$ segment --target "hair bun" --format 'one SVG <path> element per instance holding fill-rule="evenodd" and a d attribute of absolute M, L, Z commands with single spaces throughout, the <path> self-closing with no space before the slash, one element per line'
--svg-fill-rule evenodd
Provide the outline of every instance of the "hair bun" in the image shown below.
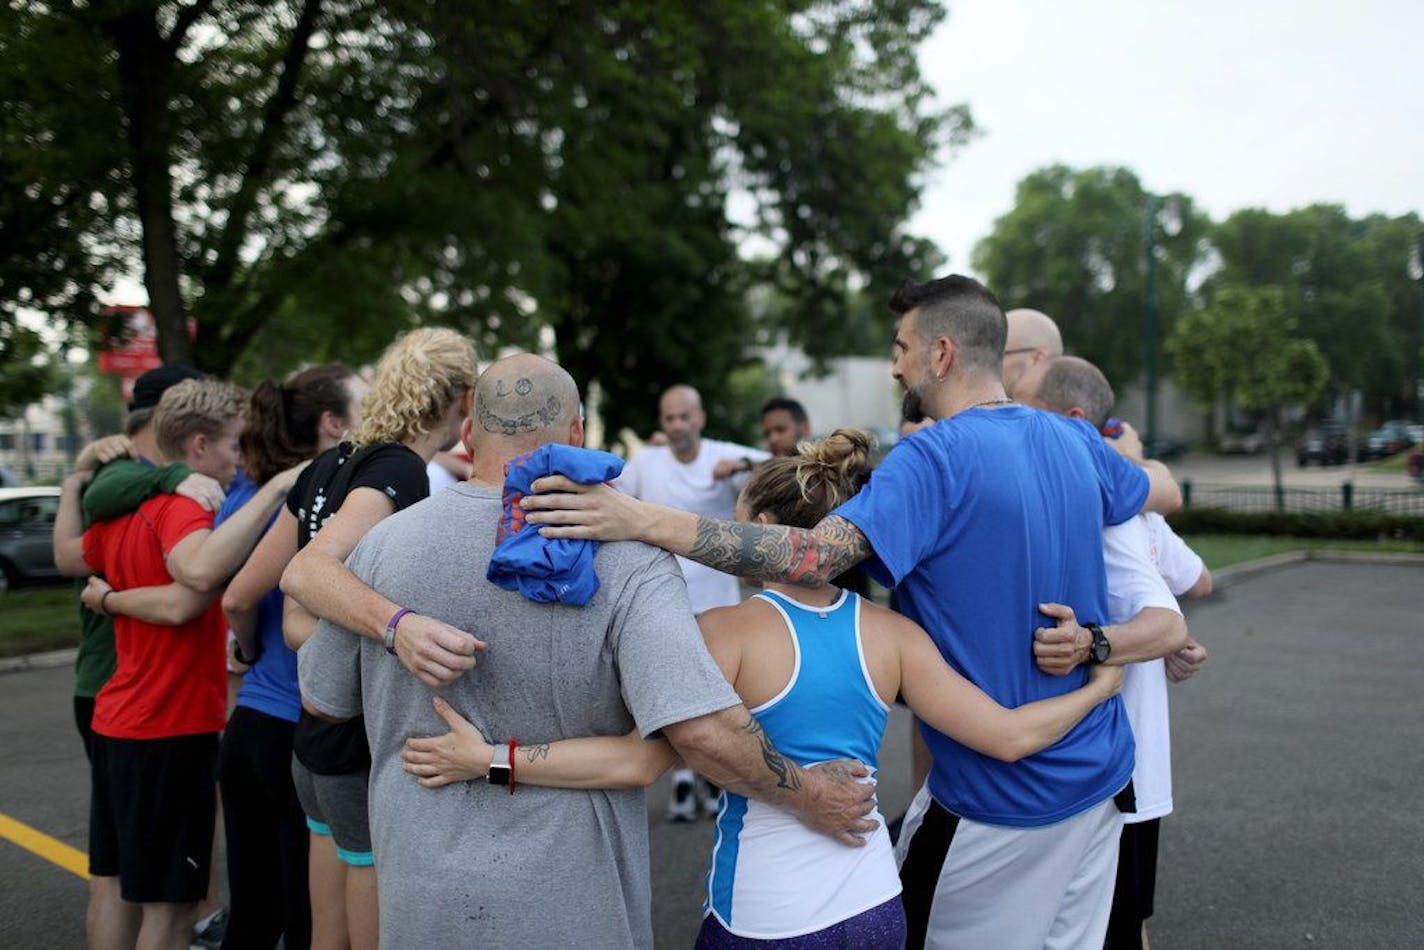
<path fill-rule="evenodd" d="M 827 437 L 818 441 L 802 443 L 801 454 L 808 462 L 833 471 L 850 475 L 862 471 L 868 472 L 875 445 L 874 438 L 865 430 L 845 428 L 839 428 Z"/>

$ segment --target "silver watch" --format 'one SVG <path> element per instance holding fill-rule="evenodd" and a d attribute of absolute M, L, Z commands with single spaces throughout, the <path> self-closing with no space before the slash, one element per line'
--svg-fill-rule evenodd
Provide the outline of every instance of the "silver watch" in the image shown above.
<path fill-rule="evenodd" d="M 486 777 L 489 784 L 503 786 L 509 785 L 513 770 L 511 759 L 511 751 L 509 743 L 505 742 L 494 746 L 492 760 Z"/>

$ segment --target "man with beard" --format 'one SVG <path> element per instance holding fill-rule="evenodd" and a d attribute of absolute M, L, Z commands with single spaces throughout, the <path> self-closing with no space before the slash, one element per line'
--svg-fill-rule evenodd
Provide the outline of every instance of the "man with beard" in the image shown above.
<path fill-rule="evenodd" d="M 1063 652 L 1080 657 L 1099 656 L 1107 610 L 1101 528 L 1130 519 L 1146 506 L 1166 511 L 1181 501 L 1175 485 L 1161 465 L 1136 466 L 1116 454 L 1088 425 L 1010 403 L 1001 380 L 1006 320 L 995 296 L 975 281 L 958 275 L 900 288 L 890 305 L 899 316 L 891 372 L 940 421 L 891 451 L 859 494 L 811 529 L 725 522 L 648 504 L 599 486 L 579 486 L 559 476 L 539 480 L 523 504 L 548 537 L 644 540 L 721 570 L 770 581 L 819 583 L 864 560 L 873 577 L 899 589 L 905 614 L 925 628 L 954 667 L 1000 702 L 1012 706 L 1064 693 L 1086 681 L 1083 666 L 1053 677 L 1034 666 L 1033 638 L 1054 633 Z M 1120 701 L 1105 702 L 1053 747 L 1009 765 L 986 758 L 930 729 L 923 732 L 934 756 L 928 809 L 903 834 L 908 843 L 902 878 L 912 946 L 1078 947 L 1102 945 L 1112 892 L 1121 819 L 1113 797 L 1127 785 L 1133 768 L 1133 741 Z"/>

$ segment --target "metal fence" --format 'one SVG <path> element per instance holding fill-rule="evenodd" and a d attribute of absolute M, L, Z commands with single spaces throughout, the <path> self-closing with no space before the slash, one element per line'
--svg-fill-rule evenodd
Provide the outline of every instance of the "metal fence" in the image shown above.
<path fill-rule="evenodd" d="M 1424 516 L 1424 489 L 1361 488 L 1345 481 L 1337 489 L 1282 488 L 1282 510 L 1289 512 L 1336 512 L 1346 510 L 1375 511 L 1393 515 Z M 1199 483 L 1188 480 L 1183 483 L 1184 500 L 1187 507 L 1213 507 L 1244 512 L 1272 512 L 1277 510 L 1276 490 L 1271 486 L 1248 486 Z"/>

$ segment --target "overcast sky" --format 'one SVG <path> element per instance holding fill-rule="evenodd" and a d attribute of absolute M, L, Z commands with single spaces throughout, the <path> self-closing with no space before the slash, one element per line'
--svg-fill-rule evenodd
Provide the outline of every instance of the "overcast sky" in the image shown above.
<path fill-rule="evenodd" d="M 921 52 L 924 70 L 946 104 L 968 102 L 982 134 L 933 172 L 911 229 L 935 240 L 950 256 L 950 270 L 969 273 L 972 247 L 1012 205 L 1015 184 L 1035 168 L 1059 162 L 1078 167 L 1112 163 L 1129 167 L 1151 191 L 1189 193 L 1214 219 L 1251 205 L 1281 211 L 1315 202 L 1343 203 L 1351 213 L 1424 211 L 1424 3 L 1419 0 L 1258 0 L 1171 2 L 1153 0 L 950 0 L 950 14 Z"/>

